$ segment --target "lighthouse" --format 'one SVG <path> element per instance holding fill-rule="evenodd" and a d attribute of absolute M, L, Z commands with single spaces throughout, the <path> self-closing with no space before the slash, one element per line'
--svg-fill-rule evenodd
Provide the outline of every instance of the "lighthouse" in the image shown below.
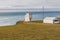
<path fill-rule="evenodd" d="M 25 20 L 23 21 L 27 22 L 31 22 L 32 16 L 32 14 L 28 12 L 25 14 Z"/>

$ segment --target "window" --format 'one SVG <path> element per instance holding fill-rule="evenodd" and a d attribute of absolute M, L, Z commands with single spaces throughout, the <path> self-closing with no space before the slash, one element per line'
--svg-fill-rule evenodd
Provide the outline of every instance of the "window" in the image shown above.
<path fill-rule="evenodd" d="M 59 20 L 54 20 L 55 22 Z"/>

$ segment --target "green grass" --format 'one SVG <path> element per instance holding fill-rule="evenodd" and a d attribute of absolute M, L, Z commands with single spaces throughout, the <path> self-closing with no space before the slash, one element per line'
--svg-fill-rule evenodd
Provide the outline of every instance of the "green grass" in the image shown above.
<path fill-rule="evenodd" d="M 38 21 L 33 21 L 32 24 L 31 23 L 18 22 L 18 23 L 16 23 L 16 25 L 12 25 L 12 26 L 4 26 L 4 27 L 0 27 L 0 40 L 60 40 L 60 24 L 43 24 L 41 21 L 38 22 Z M 41 23 L 40 22 L 41 22 Z M 35 23 L 35 24 L 34 23 Z M 37 24 L 36 23 L 37 23 Z M 40 24 L 39 23 L 40 23 Z"/>

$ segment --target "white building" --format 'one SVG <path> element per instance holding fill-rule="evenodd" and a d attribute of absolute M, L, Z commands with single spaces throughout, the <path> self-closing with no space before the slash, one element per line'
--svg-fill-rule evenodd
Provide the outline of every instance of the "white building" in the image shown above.
<path fill-rule="evenodd" d="M 26 13 L 24 22 L 25 21 L 26 22 L 30 22 L 32 18 L 32 14 L 28 12 L 29 13 Z"/>
<path fill-rule="evenodd" d="M 54 17 L 47 17 L 43 19 L 43 23 L 49 23 L 54 24 L 59 23 L 58 18 Z"/>

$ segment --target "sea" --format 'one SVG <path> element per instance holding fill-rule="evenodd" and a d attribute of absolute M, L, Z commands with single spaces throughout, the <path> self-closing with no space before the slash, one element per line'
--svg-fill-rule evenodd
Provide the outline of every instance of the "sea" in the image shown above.
<path fill-rule="evenodd" d="M 19 21 L 24 21 L 25 16 L 26 12 L 0 12 L 0 24 L 1 26 L 4 25 L 14 24 Z M 39 12 L 34 11 L 36 12 L 29 12 L 32 13 L 32 21 L 37 20 L 43 20 L 43 16 L 44 18 L 47 17 L 60 17 L 60 11 L 49 11 L 43 12 L 37 11 Z"/>

